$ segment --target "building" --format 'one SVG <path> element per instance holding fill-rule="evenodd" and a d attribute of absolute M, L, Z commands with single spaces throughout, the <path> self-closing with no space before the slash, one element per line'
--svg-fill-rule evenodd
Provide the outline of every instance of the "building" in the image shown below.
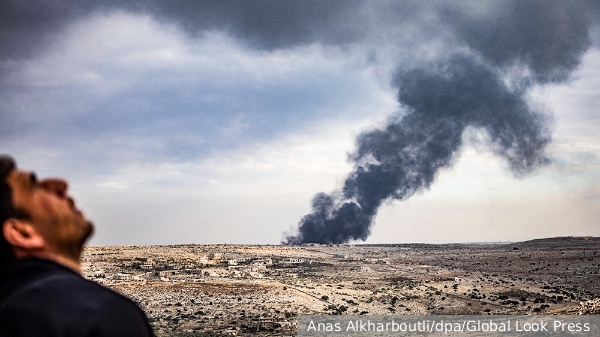
<path fill-rule="evenodd" d="M 273 263 L 271 258 L 265 258 L 263 259 L 259 259 L 254 261 L 258 263 L 263 263 L 265 265 L 272 265 Z"/>
<path fill-rule="evenodd" d="M 164 270 L 166 271 L 161 271 L 158 273 L 160 278 L 162 278 L 160 279 L 172 277 L 179 274 L 178 273 L 176 270 Z"/>
<path fill-rule="evenodd" d="M 206 276 L 211 276 L 215 277 L 220 276 L 227 276 L 229 275 L 229 271 L 225 269 L 217 268 L 211 268 L 209 269 L 204 269 L 203 271 L 203 275 Z"/>
<path fill-rule="evenodd" d="M 266 266 L 262 263 L 253 263 L 251 269 L 252 272 L 257 272 L 266 271 Z"/>
<path fill-rule="evenodd" d="M 257 272 L 250 272 L 249 275 L 250 277 L 257 278 L 262 278 L 262 274 Z"/>
<path fill-rule="evenodd" d="M 151 264 L 143 264 L 139 266 L 140 269 L 145 270 L 152 270 L 154 266 Z"/>
<path fill-rule="evenodd" d="M 132 275 L 123 273 L 117 273 L 117 274 L 112 276 L 112 279 L 118 281 L 129 281 L 133 279 Z"/>

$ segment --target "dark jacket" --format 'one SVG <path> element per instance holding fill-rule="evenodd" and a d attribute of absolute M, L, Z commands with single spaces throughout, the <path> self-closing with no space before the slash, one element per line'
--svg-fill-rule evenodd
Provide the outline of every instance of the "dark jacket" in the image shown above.
<path fill-rule="evenodd" d="M 14 264 L 0 275 L 0 337 L 31 337 L 35 336 L 54 337 L 144 337 L 153 336 L 145 315 L 134 302 L 94 282 L 87 280 L 72 270 L 56 263 L 41 259 L 28 259 Z"/>

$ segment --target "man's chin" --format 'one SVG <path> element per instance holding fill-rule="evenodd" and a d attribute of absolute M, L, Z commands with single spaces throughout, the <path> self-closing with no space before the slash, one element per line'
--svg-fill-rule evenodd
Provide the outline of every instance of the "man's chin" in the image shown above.
<path fill-rule="evenodd" d="M 83 249 L 84 245 L 90 240 L 93 235 L 95 231 L 95 227 L 93 223 L 90 221 L 86 221 L 82 227 L 83 227 L 82 233 L 81 233 L 79 242 L 78 243 L 79 251 L 80 253 Z"/>
<path fill-rule="evenodd" d="M 95 231 L 95 227 L 93 223 L 91 221 L 87 221 L 85 227 L 86 225 L 86 231 L 84 236 L 82 240 L 82 246 L 88 242 L 91 238 L 93 235 Z"/>

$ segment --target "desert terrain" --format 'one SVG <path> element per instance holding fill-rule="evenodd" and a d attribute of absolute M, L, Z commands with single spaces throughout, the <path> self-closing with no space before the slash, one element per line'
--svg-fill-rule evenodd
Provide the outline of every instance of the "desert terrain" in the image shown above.
<path fill-rule="evenodd" d="M 157 336 L 281 335 L 295 335 L 296 316 L 303 314 L 330 315 L 370 315 L 393 314 L 399 315 L 478 314 L 598 314 L 598 299 L 600 295 L 600 237 L 560 237 L 514 243 L 476 244 L 319 245 L 309 244 L 298 246 L 261 245 L 95 246 L 86 247 L 83 258 L 84 276 L 132 298 L 146 313 Z"/>

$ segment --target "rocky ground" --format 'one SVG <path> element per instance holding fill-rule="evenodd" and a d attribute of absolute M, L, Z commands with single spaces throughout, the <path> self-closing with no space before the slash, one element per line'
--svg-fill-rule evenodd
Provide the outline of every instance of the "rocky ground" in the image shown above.
<path fill-rule="evenodd" d="M 598 314 L 600 291 L 600 237 L 563 237 L 508 244 L 456 244 L 438 245 L 416 244 L 382 245 L 323 245 L 279 246 L 209 245 L 87 247 L 84 256 L 84 275 L 130 297 L 144 309 L 158 336 L 260 335 L 295 335 L 296 316 L 302 314 L 332 315 L 425 314 Z"/>

